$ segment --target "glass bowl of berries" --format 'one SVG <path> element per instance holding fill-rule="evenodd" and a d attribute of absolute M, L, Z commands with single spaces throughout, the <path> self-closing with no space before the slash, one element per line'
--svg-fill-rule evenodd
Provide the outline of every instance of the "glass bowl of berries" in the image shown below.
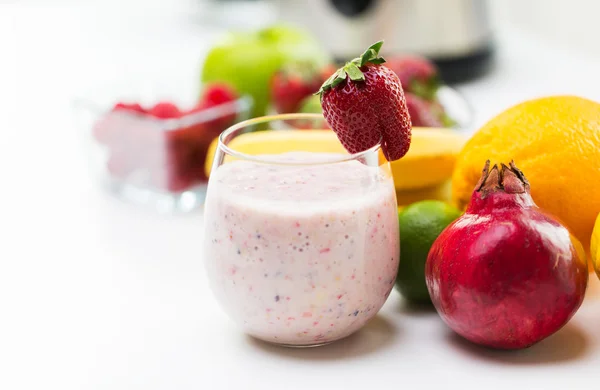
<path fill-rule="evenodd" d="M 114 92 L 109 99 L 97 99 L 79 98 L 75 100 L 74 105 L 79 123 L 85 130 L 84 135 L 91 170 L 100 180 L 103 186 L 120 197 L 139 204 L 149 205 L 162 212 L 190 211 L 203 205 L 207 180 L 204 169 L 209 144 L 225 129 L 237 122 L 248 118 L 252 104 L 251 98 L 239 95 L 226 84 L 206 85 L 196 102 L 189 104 L 175 104 L 180 99 L 163 94 L 154 97 L 138 96 L 130 91 L 120 94 Z"/>

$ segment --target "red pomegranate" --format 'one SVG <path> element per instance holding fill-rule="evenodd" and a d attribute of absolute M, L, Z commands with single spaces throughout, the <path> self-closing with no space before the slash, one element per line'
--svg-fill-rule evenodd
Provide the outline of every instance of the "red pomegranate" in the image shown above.
<path fill-rule="evenodd" d="M 433 302 L 438 312 L 447 325 L 461 336 L 477 344 L 500 349 L 517 349 L 531 346 L 558 331 L 575 313 L 582 303 L 587 285 L 588 273 L 582 244 L 572 240 L 568 230 L 556 219 L 538 208 L 530 195 L 530 186 L 522 172 L 511 162 L 510 167 L 502 164 L 500 170 L 496 165 L 490 170 L 488 160 L 464 215 L 447 227 L 435 241 L 429 253 L 426 265 L 426 282 Z"/>

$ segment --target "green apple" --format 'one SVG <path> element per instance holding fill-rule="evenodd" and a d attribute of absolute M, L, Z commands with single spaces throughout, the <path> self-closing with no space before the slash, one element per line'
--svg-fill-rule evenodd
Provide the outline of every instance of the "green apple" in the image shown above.
<path fill-rule="evenodd" d="M 249 94 L 254 100 L 253 116 L 264 115 L 269 99 L 270 92 L 269 83 L 274 73 L 284 65 L 300 61 L 315 65 L 319 67 L 331 62 L 329 54 L 325 50 L 308 32 L 291 26 L 279 24 L 261 30 L 249 32 L 230 32 L 215 46 L 209 51 L 203 66 L 201 79 L 203 83 L 218 82 L 226 82 L 230 84 L 241 94 Z"/>

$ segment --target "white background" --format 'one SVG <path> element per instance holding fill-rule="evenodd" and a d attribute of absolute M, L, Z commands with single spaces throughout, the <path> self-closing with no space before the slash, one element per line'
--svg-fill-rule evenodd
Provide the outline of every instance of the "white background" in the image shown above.
<path fill-rule="evenodd" d="M 202 215 L 162 216 L 122 203 L 99 190 L 86 170 L 84 154 L 69 102 L 83 87 L 97 87 L 117 77 L 163 78 L 186 94 L 194 94 L 202 57 L 216 32 L 189 12 L 190 1 L 172 1 L 169 9 L 156 2 L 82 6 L 70 0 L 57 3 L 29 1 L 0 4 L 0 248 L 0 389 L 295 389 L 437 387 L 466 389 L 545 388 L 563 389 L 597 385 L 600 360 L 600 288 L 595 277 L 585 303 L 572 322 L 554 336 L 531 349 L 515 353 L 492 352 L 474 347 L 453 336 L 433 312 L 407 308 L 395 292 L 375 321 L 357 335 L 328 347 L 310 350 L 289 350 L 265 346 L 244 336 L 222 314 L 207 289 L 199 252 Z M 499 51 L 497 70 L 484 79 L 458 86 L 477 108 L 476 125 L 519 100 L 552 93 L 572 93 L 600 100 L 599 55 L 589 36 L 598 27 L 585 25 L 596 12 L 582 7 L 589 3 L 574 1 L 553 11 L 536 0 L 537 9 L 499 8 L 498 15 L 509 18 L 500 20 L 498 33 Z"/>

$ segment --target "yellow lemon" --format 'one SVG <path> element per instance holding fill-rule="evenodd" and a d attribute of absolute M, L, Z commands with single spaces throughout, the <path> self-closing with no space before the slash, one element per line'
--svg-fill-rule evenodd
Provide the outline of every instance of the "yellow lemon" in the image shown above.
<path fill-rule="evenodd" d="M 538 206 L 557 216 L 588 249 L 594 221 L 600 210 L 600 104 L 583 98 L 572 96 L 552 96 L 527 101 L 510 108 L 489 121 L 468 141 L 458 157 L 452 180 L 452 199 L 459 208 L 463 208 L 469 201 L 487 158 L 493 163 L 507 163 L 514 160 L 530 182 L 532 197 Z"/>

